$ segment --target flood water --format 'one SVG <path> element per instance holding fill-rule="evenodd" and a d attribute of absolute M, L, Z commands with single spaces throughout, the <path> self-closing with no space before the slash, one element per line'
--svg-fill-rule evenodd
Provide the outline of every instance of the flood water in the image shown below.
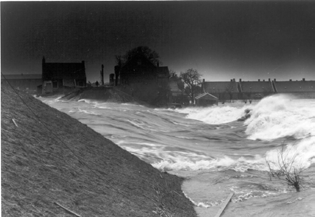
<path fill-rule="evenodd" d="M 315 216 L 315 100 L 298 99 L 291 96 L 281 95 L 275 95 L 249 104 L 239 101 L 206 108 L 195 107 L 179 109 L 155 109 L 133 104 L 106 103 L 98 101 L 85 100 L 73 101 L 63 101 L 58 99 L 38 98 L 42 101 L 82 122 L 136 156 L 159 170 L 187 178 L 182 187 L 186 196 L 195 204 L 198 215 L 202 217 L 215 216 L 224 201 L 231 192 L 235 193 L 223 216 Z M 303 181 L 301 192 L 296 193 L 294 188 L 289 186 L 285 182 L 270 176 L 266 160 L 275 171 L 279 166 L 280 152 L 286 161 L 290 162 L 290 169 L 303 169 L 302 175 Z M 244 121 L 236 121 L 245 114 L 245 109 L 250 109 L 251 117 Z"/>

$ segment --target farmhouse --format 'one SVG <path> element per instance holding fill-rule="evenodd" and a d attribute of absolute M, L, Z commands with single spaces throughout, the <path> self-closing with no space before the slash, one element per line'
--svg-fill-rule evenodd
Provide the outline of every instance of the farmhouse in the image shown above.
<path fill-rule="evenodd" d="M 83 60 L 81 63 L 47 63 L 44 56 L 42 63 L 42 73 L 43 85 L 42 87 L 43 93 L 49 93 L 54 92 L 54 90 L 65 87 L 85 87 L 86 85 L 86 81 L 85 64 Z"/>
<path fill-rule="evenodd" d="M 149 103 L 157 104 L 158 103 L 166 103 L 169 96 L 169 88 L 168 84 L 169 78 L 169 70 L 167 66 L 160 67 L 159 64 L 154 64 L 142 53 L 137 53 L 136 55 L 132 56 L 132 58 L 122 65 L 115 66 L 115 81 L 113 81 L 113 75 L 110 78 L 111 83 L 115 83 L 115 85 L 125 89 L 125 91 L 138 98 L 139 99 Z"/>

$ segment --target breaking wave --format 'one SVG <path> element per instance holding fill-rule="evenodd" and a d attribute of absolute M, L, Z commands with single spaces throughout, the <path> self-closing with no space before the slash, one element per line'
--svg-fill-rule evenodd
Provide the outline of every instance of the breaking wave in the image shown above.
<path fill-rule="evenodd" d="M 181 109 L 176 109 L 177 112 L 187 114 L 186 118 L 190 119 L 199 120 L 204 122 L 208 124 L 222 124 L 231 122 L 236 120 L 243 116 L 244 112 L 244 110 L 249 106 L 241 106 L 238 104 L 230 104 L 232 105 L 222 106 L 213 106 L 204 108 L 198 107 L 193 107 Z"/>
<path fill-rule="evenodd" d="M 251 113 L 251 117 L 244 122 L 247 127 L 245 132 L 248 136 L 248 138 L 253 140 L 257 139 L 269 141 L 279 138 L 286 137 L 293 137 L 296 139 L 300 139 L 305 138 L 311 136 L 315 136 L 315 104 L 304 103 L 306 101 L 294 99 L 291 97 L 283 95 L 274 95 L 263 99 L 256 105 L 252 107 Z"/>

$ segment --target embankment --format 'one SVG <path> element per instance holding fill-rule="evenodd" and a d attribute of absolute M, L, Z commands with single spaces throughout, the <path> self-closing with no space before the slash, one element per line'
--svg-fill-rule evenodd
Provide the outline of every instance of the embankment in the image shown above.
<path fill-rule="evenodd" d="M 113 143 L 83 124 L 63 113 L 56 110 L 28 95 L 21 92 L 16 93 L 8 86 L 2 83 L 1 92 L 1 130 L 2 136 L 1 140 L 2 146 L 1 152 L 2 160 L 2 216 L 75 216 L 66 210 L 70 210 L 82 216 L 166 216 L 191 217 L 196 216 L 193 205 L 183 194 L 181 190 L 182 179 L 178 177 L 159 171 Z"/>

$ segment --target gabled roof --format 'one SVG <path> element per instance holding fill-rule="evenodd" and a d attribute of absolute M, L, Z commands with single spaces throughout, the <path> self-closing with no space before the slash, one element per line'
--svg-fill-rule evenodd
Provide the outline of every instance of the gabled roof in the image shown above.
<path fill-rule="evenodd" d="M 52 77 L 55 79 L 74 79 L 72 78 L 81 79 L 86 79 L 84 62 L 81 63 L 43 63 L 43 75 L 46 76 Z"/>
<path fill-rule="evenodd" d="M 273 84 L 269 81 L 250 81 L 248 82 L 241 82 L 242 93 L 243 92 L 257 92 L 261 93 L 266 92 L 274 92 L 272 85 Z"/>
<path fill-rule="evenodd" d="M 6 79 L 37 79 L 41 80 L 42 79 L 42 75 L 40 74 L 8 74 L 4 75 Z"/>
<path fill-rule="evenodd" d="M 315 92 L 315 81 L 277 81 L 275 82 L 274 82 L 276 89 L 278 93 L 297 92 Z"/>
<path fill-rule="evenodd" d="M 231 82 L 205 82 L 203 83 L 204 91 L 210 93 L 227 93 L 225 92 L 238 93 L 237 82 L 229 81 Z"/>
<path fill-rule="evenodd" d="M 197 99 L 197 100 L 203 98 L 213 100 L 217 100 L 219 99 L 215 96 L 211 94 L 207 93 L 203 93 L 201 94 L 200 94 L 194 98 Z"/>

